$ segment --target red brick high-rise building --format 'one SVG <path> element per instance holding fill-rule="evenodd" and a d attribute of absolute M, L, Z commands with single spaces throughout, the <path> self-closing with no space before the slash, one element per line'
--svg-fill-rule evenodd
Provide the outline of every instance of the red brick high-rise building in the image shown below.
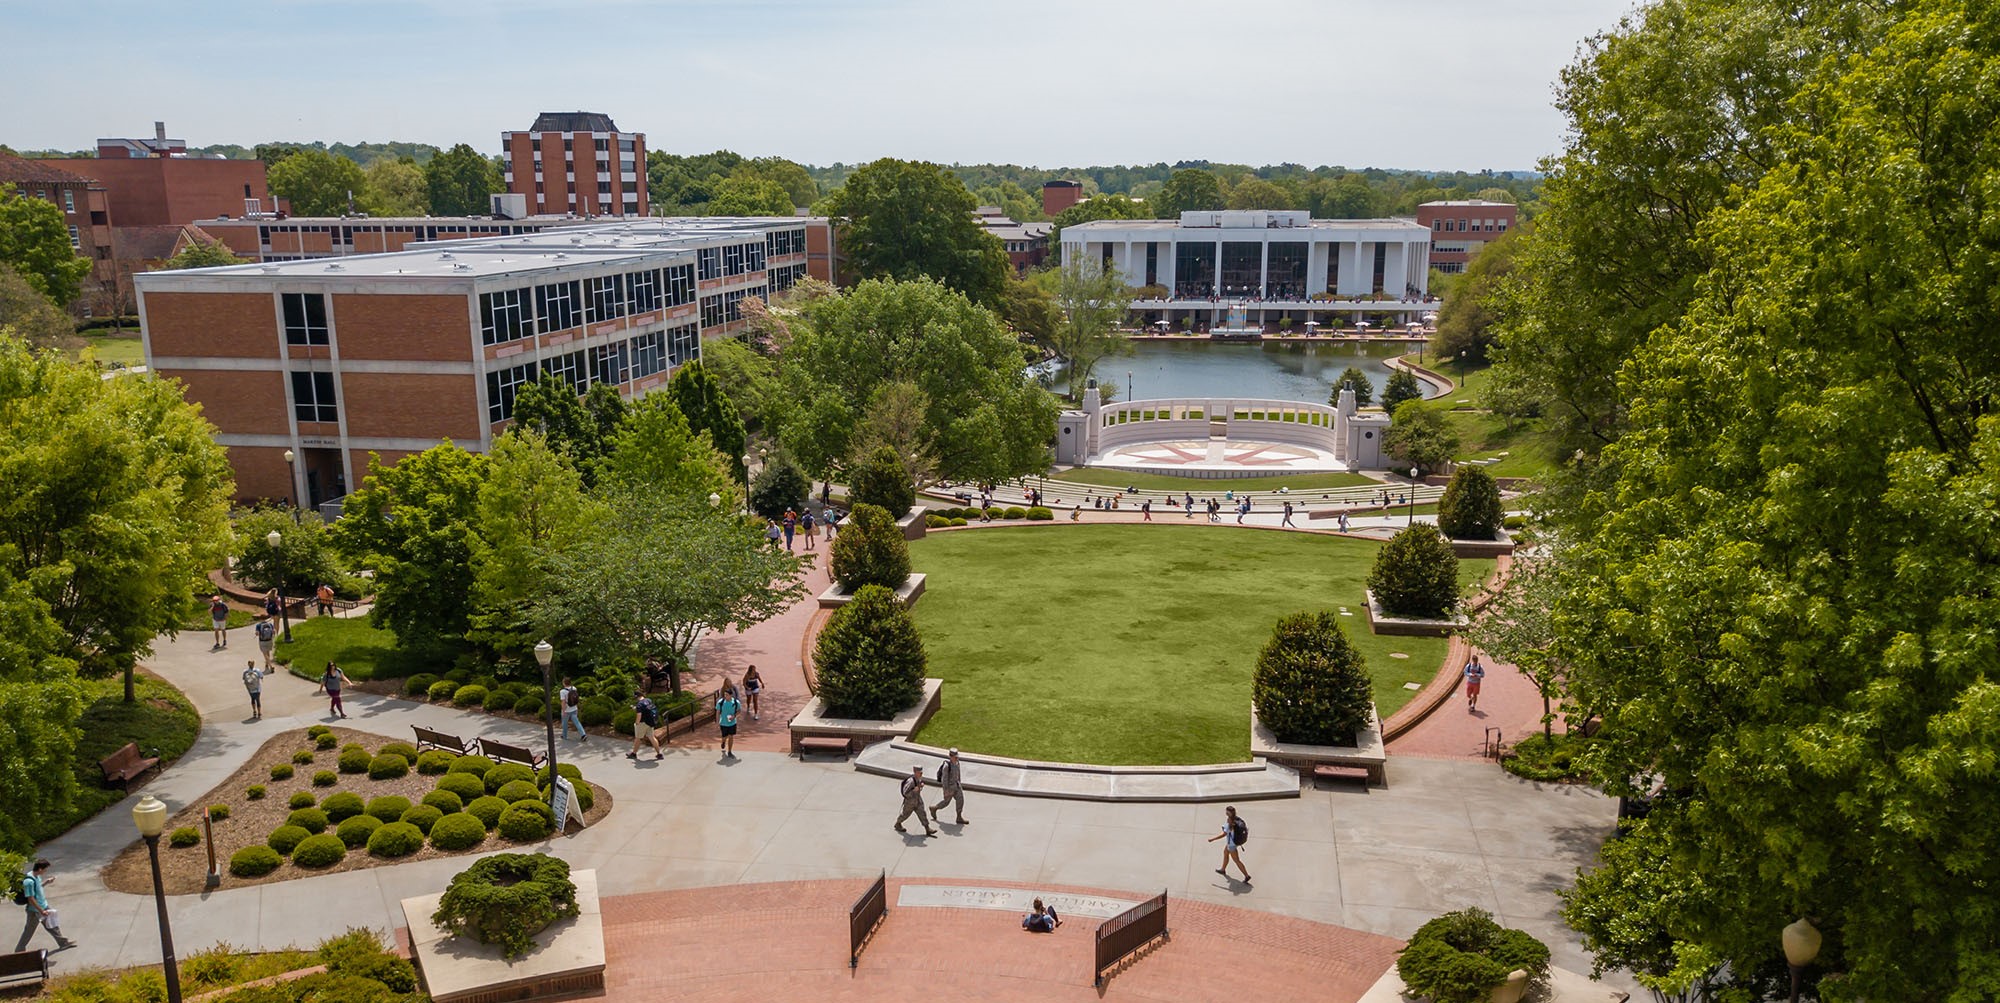
<path fill-rule="evenodd" d="M 621 132 L 606 114 L 580 112 L 542 112 L 528 131 L 502 133 L 507 191 L 526 196 L 528 215 L 649 216 L 645 134 Z"/>

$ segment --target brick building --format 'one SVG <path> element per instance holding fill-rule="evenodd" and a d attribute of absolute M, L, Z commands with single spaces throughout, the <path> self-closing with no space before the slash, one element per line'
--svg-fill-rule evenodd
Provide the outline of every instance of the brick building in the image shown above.
<path fill-rule="evenodd" d="M 1071 180 L 1056 180 L 1044 183 L 1042 190 L 1043 213 L 1052 219 L 1062 211 L 1083 200 L 1084 189 L 1080 182 Z"/>
<path fill-rule="evenodd" d="M 186 157 L 186 141 L 166 138 L 164 125 L 156 122 L 155 139 L 99 138 L 96 158 L 49 160 L 60 168 L 98 180 L 108 189 L 110 214 L 118 226 L 158 226 L 183 225 L 203 219 L 275 208 L 266 185 L 265 165 L 261 161 Z"/>
<path fill-rule="evenodd" d="M 1430 267 L 1444 274 L 1462 274 L 1467 263 L 1486 244 L 1516 227 L 1518 207 L 1513 204 L 1481 200 L 1429 201 L 1418 207 L 1416 222 L 1432 231 L 1429 259 Z"/>
<path fill-rule="evenodd" d="M 91 271 L 83 280 L 79 301 L 72 308 L 86 315 L 109 312 L 117 300 L 118 274 L 115 259 L 115 241 L 110 215 L 109 194 L 101 183 L 60 166 L 63 161 L 23 158 L 0 150 L 0 185 L 11 185 L 21 196 L 49 201 L 62 211 L 72 248 L 91 263 Z"/>
<path fill-rule="evenodd" d="M 979 206 L 976 211 L 978 221 L 985 232 L 993 236 L 1001 242 L 1016 273 L 1020 274 L 1041 264 L 1048 254 L 1048 235 L 1053 228 L 1052 224 L 1044 222 L 1021 223 L 1007 216 L 1002 208 L 995 206 Z"/>
<path fill-rule="evenodd" d="M 390 462 L 448 439 L 484 451 L 507 426 L 519 386 L 550 373 L 582 392 L 599 382 L 635 397 L 663 385 L 677 366 L 699 356 L 701 341 L 742 329 L 741 301 L 783 291 L 808 274 L 812 231 L 827 231 L 823 218 L 732 218 L 629 221 L 505 236 L 430 243 L 394 252 L 143 274 L 136 277 L 147 363 L 155 374 L 184 382 L 188 399 L 201 404 L 234 468 L 240 499 L 298 499 L 314 506 L 339 498 L 360 484 L 371 452 Z"/>
<path fill-rule="evenodd" d="M 543 112 L 528 131 L 502 133 L 504 178 L 508 191 L 525 196 L 529 215 L 644 216 L 649 214 L 645 134 L 621 132 L 607 115 L 588 112 Z"/>

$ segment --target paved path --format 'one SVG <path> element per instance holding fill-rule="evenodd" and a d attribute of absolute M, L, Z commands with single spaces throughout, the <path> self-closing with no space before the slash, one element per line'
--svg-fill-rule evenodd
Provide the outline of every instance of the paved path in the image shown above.
<path fill-rule="evenodd" d="M 1480 656 L 1486 669 L 1477 710 L 1468 708 L 1461 682 L 1439 707 L 1410 730 L 1387 743 L 1386 750 L 1393 756 L 1416 756 L 1482 759 L 1487 728 L 1499 728 L 1503 743 L 1510 745 L 1542 728 L 1543 703 L 1535 683 L 1511 664 L 1495 662 L 1490 656 Z"/>

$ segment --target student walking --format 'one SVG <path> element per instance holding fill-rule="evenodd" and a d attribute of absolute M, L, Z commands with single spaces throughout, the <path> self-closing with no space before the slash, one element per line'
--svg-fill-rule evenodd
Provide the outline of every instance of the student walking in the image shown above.
<path fill-rule="evenodd" d="M 768 521 L 765 530 L 765 540 L 775 551 L 779 546 L 783 532 L 776 521 Z"/>
<path fill-rule="evenodd" d="M 278 590 L 274 588 L 269 591 L 264 599 L 264 607 L 266 618 L 275 619 L 279 616 L 282 603 Z"/>
<path fill-rule="evenodd" d="M 1473 654 L 1463 672 L 1468 711 L 1476 711 L 1478 700 L 1485 671 L 1477 654 Z"/>
<path fill-rule="evenodd" d="M 562 719 L 562 737 L 567 740 L 571 727 L 575 728 L 580 742 L 587 742 L 587 734 L 580 722 L 580 693 L 570 677 L 565 677 L 558 698 Z"/>
<path fill-rule="evenodd" d="M 344 685 L 348 680 L 338 665 L 329 660 L 321 677 L 319 689 L 330 698 L 329 713 L 343 719 L 347 718 L 341 698 L 341 692 Z"/>
<path fill-rule="evenodd" d="M 797 515 L 795 511 L 789 508 L 783 513 L 782 533 L 786 551 L 791 553 L 794 549 L 794 538 L 797 525 Z"/>
<path fill-rule="evenodd" d="M 246 661 L 246 667 L 241 677 L 250 701 L 252 712 L 252 721 L 261 720 L 261 682 L 266 672 L 258 667 L 254 661 Z"/>
<path fill-rule="evenodd" d="M 1297 528 L 1292 521 L 1294 513 L 1294 508 L 1293 503 L 1286 501 L 1283 506 L 1283 519 L 1281 525 L 1284 527 Z"/>
<path fill-rule="evenodd" d="M 220 594 L 212 595 L 209 609 L 212 626 L 212 650 L 226 649 L 227 645 L 226 631 L 229 610 L 227 605 Z"/>
<path fill-rule="evenodd" d="M 764 686 L 761 676 L 756 667 L 754 664 L 747 666 L 742 682 L 746 701 L 754 721 L 760 719 L 760 701 L 759 696 Z"/>
<path fill-rule="evenodd" d="M 1142 521 L 1148 522 L 1152 521 L 1150 499 L 1141 502 Z"/>
<path fill-rule="evenodd" d="M 941 819 L 943 808 L 955 802 L 956 824 L 961 825 L 969 824 L 963 813 L 964 797 L 962 786 L 962 769 L 957 748 L 948 749 L 948 758 L 938 767 L 937 780 L 943 794 L 931 811 L 935 818 Z"/>
<path fill-rule="evenodd" d="M 650 742 L 655 754 L 655 761 L 665 759 L 657 729 L 659 722 L 657 708 L 645 694 L 640 694 L 634 704 L 635 717 L 634 728 L 634 738 L 631 749 L 625 757 L 637 761 L 641 742 Z"/>
<path fill-rule="evenodd" d="M 318 586 L 316 593 L 317 615 L 322 616 L 332 615 L 335 592 L 330 584 L 323 583 Z"/>
<path fill-rule="evenodd" d="M 1247 825 L 1238 815 L 1234 806 L 1225 807 L 1225 822 L 1222 832 L 1216 836 L 1210 838 L 1207 842 L 1223 841 L 1223 866 L 1216 869 L 1216 873 L 1228 877 L 1227 867 L 1233 861 L 1243 874 L 1243 882 L 1248 885 L 1251 881 L 1251 877 L 1240 857 L 1240 848 L 1248 839 Z"/>
<path fill-rule="evenodd" d="M 1185 500 L 1185 514 L 1184 518 L 1191 519 L 1193 511 L 1193 500 L 1191 495 L 1188 495 Z"/>
<path fill-rule="evenodd" d="M 903 799 L 902 810 L 893 827 L 897 832 L 908 834 L 903 824 L 904 820 L 914 813 L 920 823 L 924 826 L 926 837 L 936 837 L 938 833 L 926 812 L 923 797 L 924 775 L 922 765 L 914 765 L 910 776 L 901 781 L 900 789 Z"/>
<path fill-rule="evenodd" d="M 26 950 L 37 928 L 45 929 L 56 940 L 58 951 L 77 946 L 61 933 L 57 910 L 50 906 L 47 895 L 47 885 L 55 879 L 46 873 L 52 866 L 47 859 L 37 859 L 32 866 L 31 872 L 20 879 L 20 896 L 23 900 L 26 923 L 15 949 L 17 953 Z"/>
<path fill-rule="evenodd" d="M 737 729 L 737 721 L 742 709 L 742 703 L 738 697 L 734 684 L 726 683 L 715 704 L 721 739 L 722 754 L 725 759 L 734 758 L 733 744 Z"/>
<path fill-rule="evenodd" d="M 814 550 L 816 546 L 817 530 L 817 524 L 811 511 L 808 509 L 801 514 L 800 523 L 803 530 L 805 541 L 805 548 L 809 551 Z"/>
<path fill-rule="evenodd" d="M 268 671 L 272 668 L 272 661 L 277 627 L 273 620 L 267 617 L 255 624 L 254 631 L 263 661 L 263 668 Z"/>

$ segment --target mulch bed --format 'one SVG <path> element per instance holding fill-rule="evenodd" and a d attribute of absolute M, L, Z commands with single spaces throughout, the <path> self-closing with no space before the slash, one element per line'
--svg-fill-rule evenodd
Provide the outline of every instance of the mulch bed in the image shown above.
<path fill-rule="evenodd" d="M 475 848 L 451 853 L 426 844 L 416 852 L 397 858 L 377 858 L 361 847 L 349 849 L 341 862 L 325 868 L 304 868 L 287 860 L 271 873 L 254 879 L 229 874 L 228 857 L 245 846 L 260 845 L 290 816 L 289 800 L 294 793 L 307 790 L 320 802 L 336 792 L 351 791 L 366 800 L 385 795 L 400 795 L 415 805 L 436 786 L 437 776 L 412 772 L 401 778 L 374 781 L 366 773 L 342 774 L 334 787 L 312 787 L 311 777 L 316 770 L 337 770 L 338 749 L 316 751 L 314 764 L 295 764 L 294 777 L 280 781 L 270 780 L 270 768 L 277 763 L 291 763 L 294 752 L 315 747 L 304 729 L 287 732 L 268 740 L 242 768 L 199 800 L 176 811 L 167 823 L 166 834 L 186 825 L 200 830 L 209 805 L 227 805 L 230 817 L 213 824 L 216 857 L 223 887 L 240 887 L 379 866 L 492 851 L 512 845 L 496 832 Z M 163 833 L 159 854 L 165 891 L 170 894 L 203 893 L 208 866 L 206 845 L 172 848 Z M 101 874 L 109 889 L 132 894 L 151 894 L 151 870 L 144 842 L 134 840 Z M 373 752 L 395 739 L 334 726 L 341 747 L 356 742 Z M 585 822 L 594 825 L 612 809 L 612 798 L 602 787 L 592 783 L 593 803 Z M 251 801 L 245 791 L 255 784 L 266 789 L 264 798 Z"/>

